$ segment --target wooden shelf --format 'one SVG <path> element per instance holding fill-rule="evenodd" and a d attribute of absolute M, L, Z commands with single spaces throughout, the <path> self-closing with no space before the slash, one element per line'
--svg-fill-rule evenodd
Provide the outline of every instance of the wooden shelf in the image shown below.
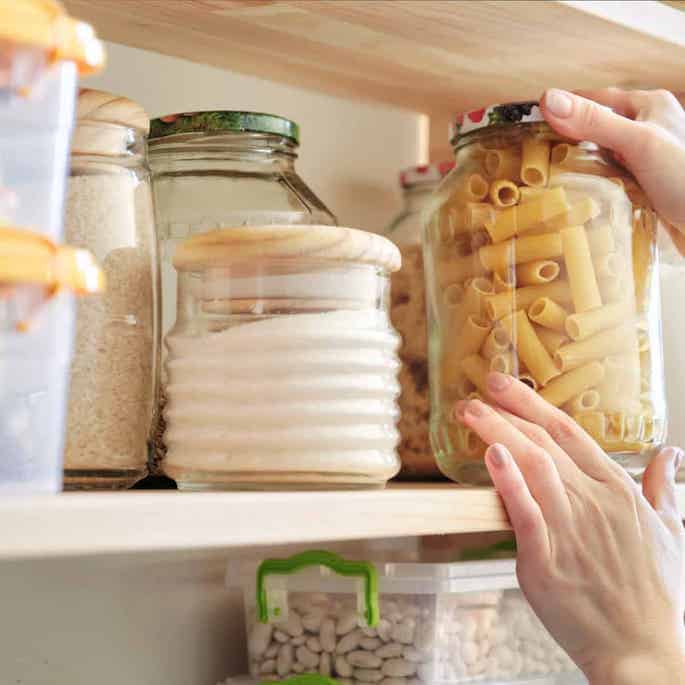
<path fill-rule="evenodd" d="M 395 485 L 383 491 L 236 493 L 127 492 L 119 493 L 74 493 L 51 497 L 5 498 L 0 501 L 0 559 L 44 557 L 184 549 L 203 549 L 387 537 L 500 530 L 508 529 L 506 516 L 496 494 L 488 489 L 466 489 L 451 485 Z"/>
<path fill-rule="evenodd" d="M 685 14 L 661 2 L 647 1 L 625 3 L 609 1 L 463 0 L 203 0 L 65 0 L 71 13 L 94 24 L 100 35 L 106 39 L 297 86 L 346 97 L 396 105 L 432 115 L 442 123 L 432 129 L 446 135 L 443 126 L 456 111 L 509 100 L 538 97 L 542 89 L 550 85 L 571 88 L 634 84 L 685 90 Z"/>
<path fill-rule="evenodd" d="M 236 493 L 137 492 L 65 494 L 53 497 L 7 498 L 0 501 L 0 560 L 174 550 L 202 550 L 263 545 L 302 543 L 424 535 L 509 530 L 508 521 L 498 496 L 490 489 L 464 488 L 448 484 L 416 485 L 393 485 L 383 491 Z M 685 516 L 685 487 L 683 483 L 678 490 L 681 510 Z"/>

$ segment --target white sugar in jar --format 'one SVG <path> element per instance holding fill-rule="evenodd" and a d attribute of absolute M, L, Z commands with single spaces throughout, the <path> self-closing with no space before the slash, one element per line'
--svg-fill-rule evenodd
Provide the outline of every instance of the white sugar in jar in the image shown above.
<path fill-rule="evenodd" d="M 388 319 L 389 273 L 400 267 L 399 251 L 385 238 L 352 229 L 327 226 L 256 226 L 223 229 L 193 237 L 179 246 L 173 262 L 179 274 L 177 322 L 166 338 L 167 354 L 166 457 L 163 470 L 185 490 L 260 489 L 374 488 L 383 486 L 398 470 L 397 452 L 398 338 Z"/>

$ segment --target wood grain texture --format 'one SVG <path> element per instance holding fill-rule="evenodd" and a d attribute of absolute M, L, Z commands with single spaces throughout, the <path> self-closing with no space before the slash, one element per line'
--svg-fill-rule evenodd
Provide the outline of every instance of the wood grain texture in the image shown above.
<path fill-rule="evenodd" d="M 460 110 L 513 99 L 536 98 L 547 85 L 574 88 L 638 82 L 682 91 L 685 85 L 685 15 L 660 2 L 542 2 L 531 0 L 300 0 L 66 0 L 71 13 L 93 23 L 101 35 L 107 39 L 298 86 L 343 96 L 391 104 L 446 117 Z"/>
<path fill-rule="evenodd" d="M 507 518 L 494 490 L 462 488 L 446 485 L 394 485 L 382 491 L 243 493 L 100 493 L 66 494 L 54 497 L 8 498 L 0 501 L 0 519 L 3 523 L 3 535 L 0 541 L 0 559 L 8 559 L 187 549 L 202 549 L 296 543 L 308 544 L 328 541 L 501 530 L 508 529 Z"/>
<path fill-rule="evenodd" d="M 174 258 L 174 266 L 180 270 L 192 270 L 198 267 L 221 266 L 238 261 L 248 261 L 262 259 L 291 259 L 295 261 L 304 259 L 365 264 L 369 264 L 390 272 L 399 270 L 401 262 L 400 252 L 394 244 L 380 235 L 346 227 L 309 225 L 269 225 L 227 228 L 207 232 L 191 238 L 178 246 Z"/>

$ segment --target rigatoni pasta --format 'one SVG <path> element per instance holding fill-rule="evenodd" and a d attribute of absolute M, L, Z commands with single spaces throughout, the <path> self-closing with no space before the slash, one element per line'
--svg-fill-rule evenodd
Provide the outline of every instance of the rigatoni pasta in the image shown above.
<path fill-rule="evenodd" d="M 438 416 L 453 416 L 449 403 L 457 391 L 466 400 L 474 392 L 488 402 L 487 377 L 491 371 L 513 374 L 546 399 L 574 418 L 606 451 L 645 453 L 664 436 L 663 402 L 655 385 L 661 361 L 654 319 L 656 249 L 654 213 L 645 203 L 637 184 L 607 156 L 591 145 L 561 140 L 547 128 L 508 127 L 505 120 L 487 129 L 493 137 L 483 139 L 471 157 L 466 146 L 454 172 L 461 180 L 448 185 L 433 213 L 434 218 L 448 204 L 454 214 L 449 242 L 427 229 L 427 249 L 433 264 L 433 328 L 432 394 Z M 451 430 L 442 430 L 440 420 L 432 420 L 433 441 L 443 459 L 451 462 L 450 477 L 457 473 L 468 482 L 475 472 L 483 482 L 489 478 L 482 462 L 484 444 L 476 454 L 475 443 L 464 431 L 450 443 Z M 485 180 L 489 190 L 476 200 L 473 181 L 482 195 Z"/>

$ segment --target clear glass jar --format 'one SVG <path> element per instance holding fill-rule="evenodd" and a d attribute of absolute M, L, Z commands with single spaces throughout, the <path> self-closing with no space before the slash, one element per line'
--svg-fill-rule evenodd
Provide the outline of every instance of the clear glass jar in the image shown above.
<path fill-rule="evenodd" d="M 379 488 L 400 469 L 397 454 L 397 337 L 388 320 L 389 273 L 399 268 L 399 251 L 383 237 L 350 229 L 325 226 L 254 226 L 210 232 L 181 243 L 173 261 L 179 273 L 177 321 L 165 341 L 168 350 L 166 364 L 167 392 L 164 472 L 184 490 Z"/>
<path fill-rule="evenodd" d="M 71 371 L 71 388 L 65 458 L 65 488 L 70 489 L 113 489 L 129 487 L 147 474 L 148 448 L 156 396 L 158 264 L 149 170 L 146 159 L 146 137 L 149 123 L 148 116 L 138 104 L 124 98 L 94 90 L 82 90 L 78 102 L 78 117 L 72 145 L 71 171 L 66 204 L 65 231 L 70 243 L 91 250 L 103 266 L 108 287 L 102 297 L 86 299 L 79 304 L 74 356 Z"/>
<path fill-rule="evenodd" d="M 398 450 L 402 464 L 400 476 L 408 479 L 437 477 L 441 475 L 431 451 L 429 436 L 429 412 L 427 333 L 422 238 L 425 206 L 443 177 L 453 166 L 452 162 L 439 165 L 424 165 L 406 169 L 400 173 L 400 182 L 403 192 L 403 209 L 385 230 L 385 235 L 399 246 L 402 257 L 402 269 L 391 276 L 391 322 L 402 338 L 399 354 L 402 365 L 399 376 L 401 389 L 399 429 L 401 440 Z"/>
<path fill-rule="evenodd" d="M 284 118 L 268 114 L 230 111 L 216 111 L 169 115 L 152 121 L 149 149 L 161 265 L 162 295 L 162 334 L 167 335 L 176 318 L 177 277 L 172 262 L 176 246 L 190 236 L 225 227 L 274 224 L 303 224 L 336 225 L 336 219 L 299 176 L 295 168 L 300 135 L 298 125 Z M 162 419 L 155 430 L 155 462 L 162 460 L 165 451 L 163 442 L 164 424 Z M 166 400 L 163 378 L 160 396 L 160 415 Z"/>
<path fill-rule="evenodd" d="M 459 483 L 490 483 L 483 459 L 485 444 L 452 417 L 455 400 L 488 396 L 484 380 L 491 369 L 516 375 L 574 418 L 600 445 L 635 477 L 640 477 L 649 457 L 664 441 L 666 416 L 660 324 L 659 268 L 656 247 L 657 217 L 634 179 L 603 150 L 588 142 L 575 143 L 561 138 L 544 123 L 536 103 L 517 103 L 472 112 L 463 120 L 456 138 L 457 168 L 446 178 L 435 197 L 425 236 L 429 321 L 431 405 L 431 439 L 441 471 Z"/>

